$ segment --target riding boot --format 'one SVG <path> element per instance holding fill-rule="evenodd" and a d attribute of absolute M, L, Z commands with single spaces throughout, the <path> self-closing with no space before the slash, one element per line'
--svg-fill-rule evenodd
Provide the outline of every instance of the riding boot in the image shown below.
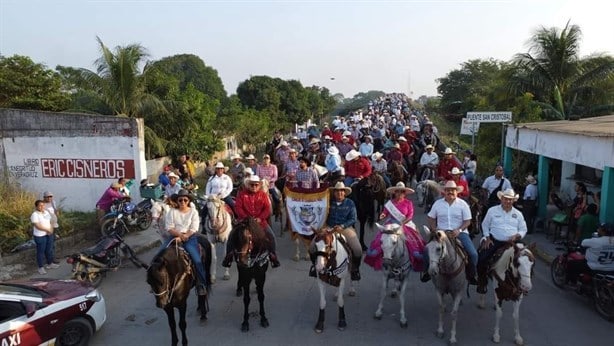
<path fill-rule="evenodd" d="M 352 259 L 351 276 L 351 280 L 354 281 L 359 281 L 361 278 L 360 271 L 359 273 L 359 268 L 361 263 L 362 257 L 358 257 L 354 256 Z"/>
<path fill-rule="evenodd" d="M 222 263 L 222 266 L 227 268 L 230 267 L 234 258 L 234 252 L 228 252 L 225 257 Z"/>
<path fill-rule="evenodd" d="M 271 266 L 272 268 L 276 268 L 280 266 L 280 263 L 277 256 L 275 252 L 270 251 L 269 254 L 269 261 L 271 262 Z"/>
<path fill-rule="evenodd" d="M 430 273 L 429 275 L 428 271 L 423 271 L 420 276 L 420 281 L 423 282 L 427 282 L 431 280 Z"/>
<path fill-rule="evenodd" d="M 315 268 L 315 264 L 316 256 L 314 253 L 309 253 L 309 254 L 312 264 L 309 271 L 309 276 L 312 277 L 317 278 L 317 273 Z"/>
<path fill-rule="evenodd" d="M 487 293 L 488 279 L 487 273 L 488 269 L 487 265 L 481 264 L 479 262 L 477 269 L 478 272 L 477 287 L 476 291 L 481 294 L 483 294 Z"/>

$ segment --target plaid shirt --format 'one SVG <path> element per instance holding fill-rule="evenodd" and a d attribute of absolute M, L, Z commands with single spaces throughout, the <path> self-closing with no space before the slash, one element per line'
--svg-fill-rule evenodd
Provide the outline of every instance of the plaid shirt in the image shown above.
<path fill-rule="evenodd" d="M 275 183 L 278 177 L 278 173 L 277 166 L 273 165 L 274 164 L 271 164 L 267 165 L 259 165 L 257 169 L 256 174 L 257 175 L 262 179 L 267 179 L 271 185 Z"/>
<path fill-rule="evenodd" d="M 308 167 L 304 170 L 300 169 L 296 172 L 296 181 L 299 187 L 307 189 L 314 188 L 319 188 L 320 186 L 318 175 L 316 171 L 312 167 Z"/>
<path fill-rule="evenodd" d="M 382 158 L 381 161 L 373 160 L 371 161 L 372 165 L 372 168 L 374 172 L 383 173 L 385 174 L 387 171 L 387 162 L 386 160 Z"/>

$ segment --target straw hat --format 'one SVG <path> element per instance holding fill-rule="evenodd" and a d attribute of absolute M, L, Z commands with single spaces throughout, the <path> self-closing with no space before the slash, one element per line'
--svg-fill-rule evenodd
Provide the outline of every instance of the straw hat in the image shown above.
<path fill-rule="evenodd" d="M 311 145 L 315 144 L 319 144 L 320 142 L 320 140 L 316 138 L 312 138 L 309 143 Z"/>
<path fill-rule="evenodd" d="M 230 158 L 232 160 L 237 159 L 241 159 L 241 156 L 237 154 L 233 154 Z"/>
<path fill-rule="evenodd" d="M 220 168 L 225 169 L 225 167 L 223 163 L 221 162 L 217 162 L 215 166 L 213 167 L 216 169 Z"/>
<path fill-rule="evenodd" d="M 445 149 L 444 154 L 445 155 L 452 154 L 456 154 L 456 152 L 455 152 L 450 148 L 449 147 Z"/>
<path fill-rule="evenodd" d="M 350 187 L 346 187 L 344 183 L 340 181 L 341 182 L 337 182 L 334 187 L 328 188 L 331 190 L 343 190 L 347 193 L 345 194 L 348 195 L 352 192 L 352 189 Z"/>
<path fill-rule="evenodd" d="M 172 172 L 168 174 L 168 178 L 175 178 L 179 179 L 179 177 L 176 173 Z M 121 188 L 121 184 L 117 184 L 120 185 Z"/>
<path fill-rule="evenodd" d="M 256 160 L 256 159 L 253 154 L 248 155 L 245 159 L 248 160 Z"/>
<path fill-rule="evenodd" d="M 451 171 L 447 172 L 453 175 L 459 175 L 464 173 L 464 171 L 457 168 L 458 167 L 453 167 Z"/>
<path fill-rule="evenodd" d="M 371 158 L 374 160 L 376 160 L 384 156 L 383 155 L 383 154 L 379 152 L 374 152 L 376 153 L 372 154 Z"/>
<path fill-rule="evenodd" d="M 452 180 L 448 180 L 442 188 L 441 186 L 441 191 L 443 192 L 447 189 L 456 189 L 456 191 L 460 193 L 461 192 L 465 189 L 464 188 L 463 186 L 457 186 L 455 182 Z"/>
<path fill-rule="evenodd" d="M 434 149 L 433 145 L 429 144 L 425 147 L 425 150 L 430 149 Z"/>
<path fill-rule="evenodd" d="M 388 193 L 392 194 L 398 191 L 402 191 L 407 194 L 410 194 L 415 192 L 414 190 L 408 187 L 407 188 L 403 182 L 398 182 L 395 186 L 388 188 L 387 191 Z"/>
<path fill-rule="evenodd" d="M 351 161 L 359 157 L 360 157 L 360 153 L 354 149 L 353 149 L 347 153 L 345 157 L 346 161 Z"/>
<path fill-rule="evenodd" d="M 514 202 L 518 200 L 519 198 L 519 194 L 516 194 L 514 190 L 511 188 L 510 188 L 503 191 L 499 191 L 497 192 L 497 196 L 500 200 L 503 198 L 513 199 Z"/>
<path fill-rule="evenodd" d="M 260 183 L 261 181 L 260 177 L 256 175 L 252 175 L 246 180 L 250 183 Z"/>
<path fill-rule="evenodd" d="M 249 167 L 246 167 L 243 172 L 243 173 L 247 174 L 252 175 L 254 174 L 253 170 Z"/>
<path fill-rule="evenodd" d="M 276 148 L 276 149 L 282 147 L 282 146 L 286 146 L 286 147 L 288 146 L 288 142 L 284 140 L 282 141 L 281 141 L 277 147 Z"/>
<path fill-rule="evenodd" d="M 400 141 L 404 141 L 407 142 L 407 139 L 403 136 L 402 136 L 398 137 L 399 142 Z"/>
<path fill-rule="evenodd" d="M 537 182 L 534 176 L 533 175 L 529 175 L 526 177 L 526 181 L 530 184 L 537 184 Z"/>

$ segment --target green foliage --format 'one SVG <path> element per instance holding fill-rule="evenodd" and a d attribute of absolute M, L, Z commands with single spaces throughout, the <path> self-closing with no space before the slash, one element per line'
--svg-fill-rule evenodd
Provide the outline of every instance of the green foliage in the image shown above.
<path fill-rule="evenodd" d="M 70 100 L 69 94 L 62 89 L 61 79 L 59 75 L 42 64 L 34 63 L 29 57 L 23 56 L 16 55 L 9 57 L 0 56 L 0 91 L 0 107 L 26 109 L 53 111 L 60 111 L 64 110 L 69 106 Z"/>
<path fill-rule="evenodd" d="M 373 90 L 359 93 L 348 99 L 343 99 L 340 103 L 338 102 L 336 107 L 333 113 L 336 115 L 340 115 L 345 116 L 350 112 L 359 109 L 367 107 L 369 101 L 371 101 L 385 95 L 386 93 L 382 91 Z"/>

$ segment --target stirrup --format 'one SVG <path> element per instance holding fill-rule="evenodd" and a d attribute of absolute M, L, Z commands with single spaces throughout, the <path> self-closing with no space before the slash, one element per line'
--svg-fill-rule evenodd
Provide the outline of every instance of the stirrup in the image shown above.
<path fill-rule="evenodd" d="M 420 276 L 420 281 L 423 282 L 427 282 L 431 280 L 430 274 L 427 272 L 422 272 Z"/>

